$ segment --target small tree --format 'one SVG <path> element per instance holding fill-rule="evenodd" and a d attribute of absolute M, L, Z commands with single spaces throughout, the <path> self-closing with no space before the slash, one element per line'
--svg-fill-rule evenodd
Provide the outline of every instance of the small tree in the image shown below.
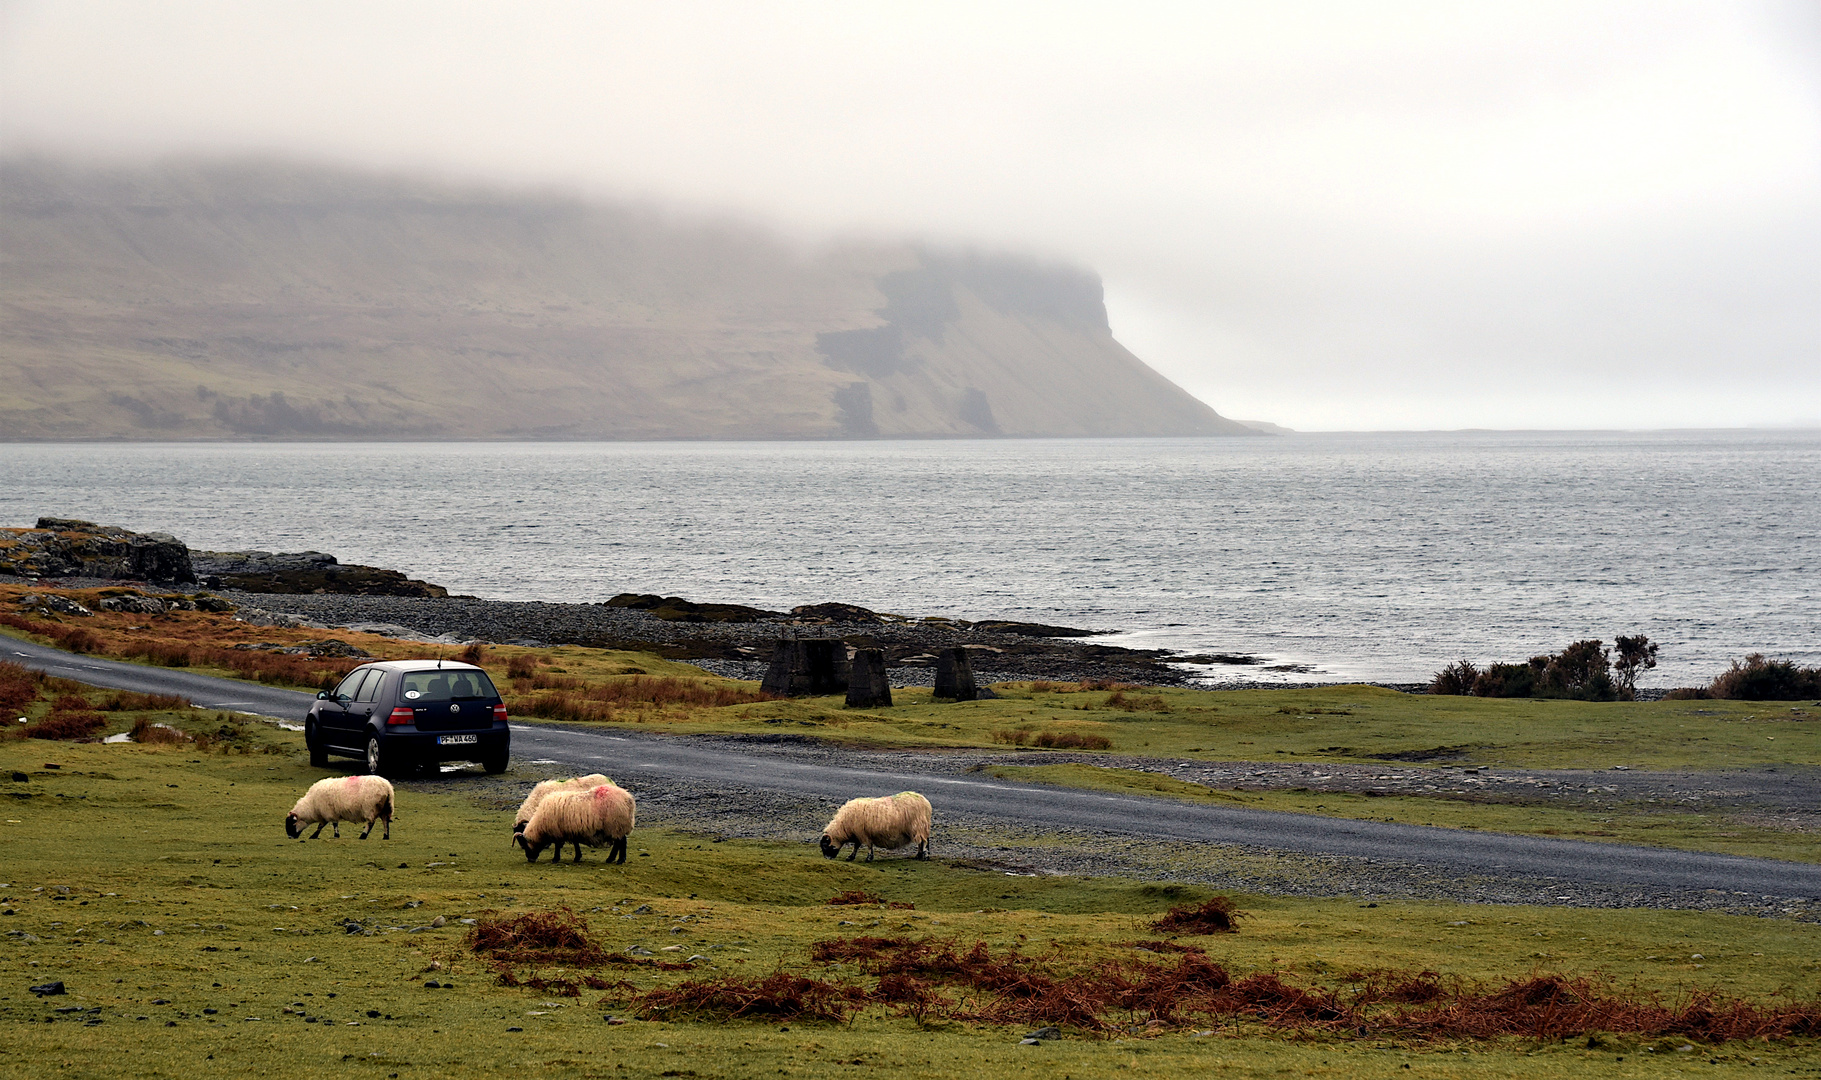
<path fill-rule="evenodd" d="M 1659 648 L 1657 644 L 1651 643 L 1645 635 L 1629 636 L 1620 635 L 1614 639 L 1618 657 L 1614 667 L 1621 700 L 1635 700 L 1637 676 L 1643 671 L 1654 669 Z"/>
<path fill-rule="evenodd" d="M 1600 640 L 1589 639 L 1573 643 L 1556 655 L 1533 658 L 1532 665 L 1543 660 L 1544 666 L 1535 696 L 1569 698 L 1584 700 L 1611 700 L 1617 695 L 1611 678 L 1609 654 Z"/>

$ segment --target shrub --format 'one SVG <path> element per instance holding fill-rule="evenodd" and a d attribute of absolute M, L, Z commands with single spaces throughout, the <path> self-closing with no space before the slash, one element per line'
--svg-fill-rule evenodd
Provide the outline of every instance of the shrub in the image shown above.
<path fill-rule="evenodd" d="M 539 658 L 532 654 L 527 653 L 514 656 L 508 662 L 508 677 L 515 680 L 532 678 L 535 674 Z"/>
<path fill-rule="evenodd" d="M 102 711 L 107 712 L 154 710 L 167 711 L 187 709 L 190 703 L 180 695 L 162 694 L 148 694 L 129 691 L 116 691 L 95 706 Z"/>
<path fill-rule="evenodd" d="M 1539 660 L 1544 661 L 1535 696 L 1554 697 L 1595 701 L 1613 700 L 1619 695 L 1611 676 L 1609 653 L 1598 639 L 1588 639 L 1573 643 L 1559 654 L 1533 658 L 1532 666 Z"/>
<path fill-rule="evenodd" d="M 1027 731 L 1017 730 L 995 730 L 991 736 L 994 742 L 1019 746 L 1027 745 L 1031 734 Z"/>
<path fill-rule="evenodd" d="M 37 701 L 41 693 L 42 675 L 21 665 L 8 662 L 0 662 L 0 713 L 4 713 L 0 720 L 6 720 Z"/>
<path fill-rule="evenodd" d="M 106 721 L 100 713 L 86 710 L 54 711 L 48 716 L 24 729 L 27 737 L 48 740 L 77 740 L 91 737 L 105 726 Z"/>
<path fill-rule="evenodd" d="M 1476 696 L 1503 698 L 1530 697 L 1536 686 L 1538 672 L 1532 664 L 1517 664 L 1495 663 L 1476 676 L 1471 692 Z"/>
<path fill-rule="evenodd" d="M 1429 689 L 1429 693 L 1439 695 L 1468 695 L 1473 693 L 1475 684 L 1480 675 L 1476 666 L 1469 660 L 1463 659 L 1436 672 Z"/>
<path fill-rule="evenodd" d="M 1199 906 L 1186 906 L 1171 908 L 1167 914 L 1152 924 L 1154 931 L 1194 934 L 1236 933 L 1234 921 L 1243 915 L 1229 898 L 1217 895 Z"/>
<path fill-rule="evenodd" d="M 463 649 L 458 658 L 464 662 L 477 665 L 481 664 L 485 658 L 485 650 L 481 642 L 471 642 Z"/>
<path fill-rule="evenodd" d="M 1664 700 L 1706 700 L 1712 697 L 1707 688 L 1703 687 L 1683 687 L 1670 690 L 1664 694 Z"/>
<path fill-rule="evenodd" d="M 1734 661 L 1728 671 L 1715 678 L 1706 691 L 1712 698 L 1743 700 L 1791 700 L 1821 696 L 1821 668 L 1801 668 L 1786 660 L 1768 660 L 1761 652 L 1747 655 L 1743 662 Z"/>

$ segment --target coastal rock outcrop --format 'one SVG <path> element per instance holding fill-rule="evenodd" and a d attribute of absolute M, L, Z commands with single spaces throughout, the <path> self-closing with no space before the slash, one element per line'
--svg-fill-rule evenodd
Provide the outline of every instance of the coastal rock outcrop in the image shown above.
<path fill-rule="evenodd" d="M 325 593 L 409 597 L 448 597 L 448 589 L 408 577 L 399 571 L 352 564 L 340 564 L 335 556 L 319 552 L 275 553 L 260 551 L 197 551 L 190 554 L 195 571 L 209 587 L 262 593 L 283 594 Z"/>
<path fill-rule="evenodd" d="M 141 533 L 77 519 L 40 517 L 34 529 L 0 529 L 0 573 L 33 578 L 72 576 L 179 583 L 190 583 L 196 580 L 189 550 L 184 543 L 170 534 L 159 532 Z"/>

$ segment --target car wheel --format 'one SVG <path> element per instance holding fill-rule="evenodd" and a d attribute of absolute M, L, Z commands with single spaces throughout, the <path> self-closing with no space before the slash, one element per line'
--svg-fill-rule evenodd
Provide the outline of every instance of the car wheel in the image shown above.
<path fill-rule="evenodd" d="M 316 737 L 318 734 L 313 725 L 306 729 L 305 736 L 306 745 L 309 753 L 310 765 L 315 768 L 326 768 L 328 764 L 328 754 L 326 748 L 321 745 Z"/>
<path fill-rule="evenodd" d="M 395 754 L 386 752 L 377 736 L 370 736 L 367 746 L 366 756 L 367 772 L 372 775 L 386 776 L 395 771 Z"/>
<path fill-rule="evenodd" d="M 496 774 L 503 773 L 509 766 L 509 750 L 502 750 L 495 753 L 489 753 L 482 761 L 484 770 L 489 774 Z"/>

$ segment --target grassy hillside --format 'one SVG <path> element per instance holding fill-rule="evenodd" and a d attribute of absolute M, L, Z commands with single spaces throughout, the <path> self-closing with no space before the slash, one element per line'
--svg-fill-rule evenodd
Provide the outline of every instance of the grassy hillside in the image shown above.
<path fill-rule="evenodd" d="M 650 209 L 440 187 L 426 183 L 268 163 L 102 171 L 15 160 L 0 171 L 0 438 L 775 438 L 1248 434 L 1147 367 L 1113 339 L 1094 275 L 1006 256 L 940 254 L 904 244 L 806 252 L 737 223 L 671 220 Z"/>

